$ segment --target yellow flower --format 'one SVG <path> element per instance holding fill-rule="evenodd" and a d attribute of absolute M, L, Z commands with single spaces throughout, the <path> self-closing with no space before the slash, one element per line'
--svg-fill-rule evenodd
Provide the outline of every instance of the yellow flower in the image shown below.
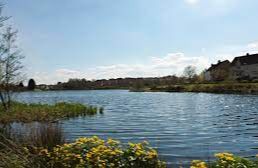
<path fill-rule="evenodd" d="M 131 147 L 134 147 L 136 145 L 130 142 L 127 144 Z"/>
<path fill-rule="evenodd" d="M 116 141 L 112 139 L 108 139 L 107 142 L 107 144 L 112 145 L 118 145 L 119 143 L 119 141 Z"/>
<path fill-rule="evenodd" d="M 41 151 L 40 149 L 40 154 L 43 155 L 47 155 L 48 154 L 48 150 L 46 149 L 42 149 Z"/>
<path fill-rule="evenodd" d="M 82 158 L 81 155 L 77 154 L 76 153 L 75 158 L 81 159 Z"/>
<path fill-rule="evenodd" d="M 207 166 L 205 162 L 198 160 L 193 160 L 191 164 L 191 167 L 189 168 L 207 168 Z"/>
<path fill-rule="evenodd" d="M 148 156 L 146 156 L 150 159 L 157 157 L 157 152 L 156 151 L 152 149 L 152 150 L 148 152 Z"/>
<path fill-rule="evenodd" d="M 234 159 L 234 155 L 230 153 L 225 153 L 227 152 L 223 153 L 219 153 L 215 154 L 215 158 L 216 157 L 219 159 L 229 161 L 236 161 Z"/>
<path fill-rule="evenodd" d="M 105 141 L 95 136 L 90 138 L 81 138 L 77 139 L 74 143 L 64 144 L 65 145 L 56 146 L 53 151 L 49 152 L 47 156 L 55 162 L 60 163 L 64 167 L 73 167 L 80 168 L 86 166 L 84 165 L 88 165 L 91 167 L 95 167 L 104 168 L 108 167 L 113 168 L 120 166 L 127 163 L 122 163 L 123 157 L 126 159 L 132 158 L 131 161 L 134 161 L 138 159 L 144 159 L 146 162 L 146 164 L 153 161 L 157 163 L 157 165 L 166 165 L 158 160 L 158 156 L 157 151 L 148 147 L 148 143 L 146 142 L 136 144 L 132 143 L 128 143 L 127 149 L 122 147 L 124 146 L 119 144 L 121 143 L 112 139 Z M 122 155 L 124 152 L 130 154 L 127 156 Z M 206 168 L 201 164 L 199 165 L 203 167 L 197 167 L 200 168 Z M 41 151 L 47 152 L 45 149 Z M 40 149 L 36 150 L 40 152 Z M 159 168 L 160 166 L 156 167 Z"/>
<path fill-rule="evenodd" d="M 25 147 L 23 148 L 26 153 L 29 153 L 29 151 L 27 147 Z"/>
<path fill-rule="evenodd" d="M 87 159 L 88 158 L 91 158 L 92 156 L 92 152 L 91 154 L 90 152 L 86 154 Z"/>

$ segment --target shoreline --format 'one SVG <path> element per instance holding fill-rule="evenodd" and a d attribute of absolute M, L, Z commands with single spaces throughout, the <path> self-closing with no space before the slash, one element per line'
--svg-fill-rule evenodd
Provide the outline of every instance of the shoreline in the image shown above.
<path fill-rule="evenodd" d="M 126 87 L 117 88 L 113 87 L 101 88 L 88 88 L 82 89 L 84 88 L 76 89 L 49 89 L 43 90 L 37 89 L 33 91 L 29 90 L 23 91 L 24 92 L 31 92 L 52 91 L 83 91 L 104 90 L 127 90 L 130 92 L 169 92 L 182 93 L 186 92 L 195 93 L 204 93 L 225 94 L 243 94 L 258 95 L 258 83 L 200 83 L 198 84 L 181 84 L 165 85 L 161 85 L 149 87 L 138 87 L 140 88 L 130 87 L 126 88 Z"/>
<path fill-rule="evenodd" d="M 141 88 L 132 88 L 128 91 L 133 92 L 174 92 L 181 93 L 185 92 L 200 93 L 206 93 L 225 94 L 245 94 L 258 95 L 258 83 L 210 83 L 208 84 L 183 84 L 164 86 L 145 87 Z"/>

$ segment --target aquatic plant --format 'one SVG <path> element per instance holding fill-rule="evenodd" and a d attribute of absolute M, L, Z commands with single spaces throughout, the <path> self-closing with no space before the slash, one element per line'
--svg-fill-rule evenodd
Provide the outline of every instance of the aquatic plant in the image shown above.
<path fill-rule="evenodd" d="M 103 114 L 104 108 L 102 107 L 99 108 L 99 113 L 102 114 Z"/>
<path fill-rule="evenodd" d="M 6 139 L 7 139 L 13 142 L 22 146 L 39 147 L 41 147 L 49 149 L 53 149 L 56 145 L 60 145 L 64 144 L 65 140 L 65 136 L 62 129 L 61 124 L 57 123 L 36 123 L 38 124 L 33 123 L 35 124 L 24 126 L 23 131 L 19 131 L 15 130 L 18 128 L 14 128 L 10 126 L 2 127 L 0 127 L 0 141 L 2 142 Z M 0 144 L 0 148 L 3 147 Z"/>
<path fill-rule="evenodd" d="M 231 153 L 223 152 L 225 153 L 218 153 L 214 155 L 216 159 L 216 160 L 208 164 L 203 161 L 198 160 L 192 161 L 191 166 L 191 168 L 257 168 L 258 166 L 257 161 L 239 157 L 234 155 Z"/>
<path fill-rule="evenodd" d="M 128 168 L 146 168 L 144 167 L 153 168 L 158 168 L 165 167 L 165 163 L 159 160 L 157 152 L 149 146 L 147 142 L 140 143 L 136 144 L 132 143 L 128 143 L 128 145 L 123 145 L 118 141 L 111 139 L 109 139 L 106 141 L 95 136 L 88 138 L 81 138 L 77 139 L 74 143 L 65 144 L 60 146 L 55 147 L 52 151 L 45 149 L 40 150 L 39 154 L 48 161 L 48 165 L 54 167 L 88 167 L 103 168 L 108 167 L 117 168 L 121 167 Z"/>
<path fill-rule="evenodd" d="M 0 123 L 4 124 L 14 122 L 27 122 L 40 121 L 38 122 L 45 121 L 54 121 L 67 118 L 83 116 L 88 116 L 97 114 L 98 112 L 103 113 L 103 109 L 102 109 L 98 111 L 98 108 L 93 106 L 89 106 L 77 103 L 72 103 L 60 102 L 53 105 L 45 104 L 29 104 L 17 102 L 12 102 L 12 107 L 8 112 L 4 112 L 4 110 L 1 110 L 3 108 L 0 104 L 0 119 Z"/>
<path fill-rule="evenodd" d="M 193 160 L 191 164 L 191 167 L 189 168 L 208 168 L 206 163 L 202 161 L 198 160 Z"/>
<path fill-rule="evenodd" d="M 217 159 L 212 165 L 212 167 L 217 168 L 257 168 L 258 165 L 253 161 L 243 158 L 236 156 L 230 153 L 224 152 L 226 153 L 221 153 L 215 154 L 215 156 Z"/>
<path fill-rule="evenodd" d="M 36 167 L 40 168 L 42 167 L 43 168 L 45 163 L 41 162 L 41 159 L 36 159 L 39 157 L 38 156 L 34 154 L 29 152 L 28 148 L 22 146 L 18 143 L 16 143 L 0 134 L 0 140 L 1 138 L 0 145 L 0 167 L 3 168 L 36 168 Z"/>

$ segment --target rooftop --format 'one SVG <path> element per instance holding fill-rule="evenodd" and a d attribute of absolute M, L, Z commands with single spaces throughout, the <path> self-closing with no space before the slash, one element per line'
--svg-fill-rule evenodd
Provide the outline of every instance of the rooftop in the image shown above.
<path fill-rule="evenodd" d="M 258 64 L 258 54 L 248 54 L 248 53 L 244 56 L 235 57 L 231 64 L 232 65 L 237 65 L 235 64 L 239 61 L 241 65 L 245 65 Z"/>

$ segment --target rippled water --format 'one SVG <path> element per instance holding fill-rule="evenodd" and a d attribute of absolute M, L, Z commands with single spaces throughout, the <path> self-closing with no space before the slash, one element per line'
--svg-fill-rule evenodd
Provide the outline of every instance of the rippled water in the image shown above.
<path fill-rule="evenodd" d="M 62 101 L 78 102 L 87 104 L 96 105 L 104 107 L 104 115 L 98 115 L 93 117 L 79 118 L 63 121 L 64 130 L 70 141 L 78 137 L 85 136 L 97 135 L 103 138 L 113 137 L 124 142 L 130 141 L 137 142 L 146 140 L 159 151 L 161 158 L 165 160 L 170 164 L 183 164 L 195 159 L 203 159 L 207 160 L 212 157 L 214 153 L 224 151 L 229 151 L 235 154 L 247 157 L 251 157 L 258 153 L 258 96 L 246 95 L 233 95 L 194 93 L 141 93 L 129 92 L 125 90 L 103 90 L 99 91 L 67 91 L 45 92 L 25 92 L 18 95 L 18 99 L 28 102 L 39 102 L 52 103 Z"/>

